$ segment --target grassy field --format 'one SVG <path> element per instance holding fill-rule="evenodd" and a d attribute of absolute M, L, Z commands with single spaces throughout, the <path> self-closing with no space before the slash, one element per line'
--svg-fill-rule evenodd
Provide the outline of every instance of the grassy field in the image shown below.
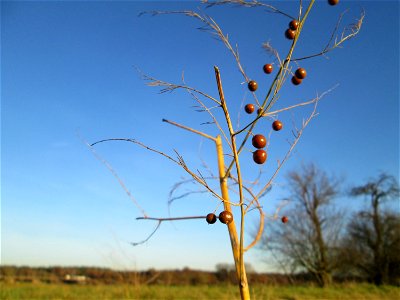
<path fill-rule="evenodd" d="M 1 283 L 0 300 L 29 299 L 33 300 L 38 299 L 69 299 L 73 300 L 82 299 L 220 299 L 228 300 L 239 299 L 238 290 L 235 286 L 230 285 L 224 286 L 149 286 L 107 285 L 73 285 L 51 284 L 17 283 L 7 284 Z M 288 300 L 323 299 L 348 300 L 368 299 L 372 300 L 383 299 L 391 300 L 396 299 L 400 299 L 400 288 L 391 286 L 377 287 L 367 284 L 345 284 L 343 285 L 337 285 L 324 289 L 311 286 L 279 286 L 259 285 L 251 288 L 252 300 L 284 299 Z"/>

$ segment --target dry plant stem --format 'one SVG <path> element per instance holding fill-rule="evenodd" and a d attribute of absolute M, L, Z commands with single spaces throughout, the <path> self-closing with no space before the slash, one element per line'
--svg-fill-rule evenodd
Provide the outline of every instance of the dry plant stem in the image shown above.
<path fill-rule="evenodd" d="M 207 107 L 192 91 L 188 90 L 187 90 L 190 95 L 196 100 L 211 117 L 214 123 L 217 127 L 232 150 L 232 147 L 225 133 L 225 132 L 220 125 L 217 119 L 211 111 L 212 108 Z M 221 105 L 219 105 L 215 107 L 219 107 Z"/>
<path fill-rule="evenodd" d="M 204 137 L 210 139 L 214 141 L 216 140 L 215 137 L 213 137 L 207 134 L 196 130 L 191 128 L 177 123 L 169 120 L 163 119 L 162 120 L 162 121 L 178 127 L 189 131 L 193 133 L 195 133 Z"/>
<path fill-rule="evenodd" d="M 166 221 L 177 221 L 181 220 L 198 219 L 204 219 L 207 217 L 205 216 L 187 216 L 185 217 L 176 217 L 164 218 L 146 217 L 137 217 L 136 220 L 152 220 L 161 222 Z"/>
<path fill-rule="evenodd" d="M 104 158 L 99 155 L 92 146 L 94 145 L 92 144 L 91 146 L 88 142 L 84 141 L 83 141 L 89 148 L 92 153 L 99 161 L 103 163 L 106 167 L 117 180 L 118 182 L 125 192 L 142 214 L 145 218 L 147 215 L 143 208 L 142 208 L 133 196 L 117 173 L 111 165 L 111 164 L 107 162 Z"/>
<path fill-rule="evenodd" d="M 238 155 L 236 147 L 236 143 L 232 124 L 227 106 L 224 95 L 223 90 L 220 74 L 218 67 L 214 66 L 216 78 L 220 99 L 221 105 L 224 112 L 225 117 L 228 127 L 231 139 L 232 148 L 234 159 L 236 165 L 238 181 L 240 205 L 241 211 L 240 241 L 239 254 L 240 252 L 240 272 L 242 277 L 244 272 L 245 274 L 244 267 L 244 260 L 243 256 L 244 250 L 243 252 L 244 246 L 244 225 L 245 219 L 244 217 L 245 213 L 245 209 L 243 205 L 243 184 L 241 176 L 241 172 Z"/>
<path fill-rule="evenodd" d="M 347 11 L 346 11 L 341 14 L 339 18 L 336 26 L 328 42 L 322 51 L 319 53 L 314 54 L 299 58 L 295 58 L 291 60 L 294 61 L 298 61 L 316 57 L 321 56 L 322 56 L 336 48 L 338 48 L 341 44 L 357 35 L 359 32 L 362 26 L 364 17 L 365 17 L 365 13 L 364 11 L 362 12 L 359 20 L 357 20 L 357 23 L 352 25 L 350 28 L 345 28 L 342 33 L 339 41 L 337 41 L 337 36 L 332 46 L 330 46 L 338 30 L 339 25 L 343 16 Z M 348 29 L 352 32 L 346 35 L 345 34 L 345 30 Z"/>
<path fill-rule="evenodd" d="M 218 105 L 220 105 L 219 101 L 213 97 L 201 91 L 186 85 L 180 85 L 167 82 L 160 80 L 144 74 L 141 74 L 145 81 L 146 80 L 151 81 L 146 85 L 155 87 L 159 86 L 164 87 L 160 92 L 161 93 L 170 92 L 174 90 L 179 88 L 194 92 L 203 96 L 211 100 L 217 104 Z"/>
<path fill-rule="evenodd" d="M 159 154 L 167 158 L 180 166 L 189 174 L 200 184 L 206 188 L 211 194 L 222 201 L 224 201 L 224 199 L 219 195 L 211 188 L 209 186 L 204 178 L 201 174 L 197 175 L 193 171 L 189 169 L 182 157 L 175 151 L 178 157 L 178 160 L 177 160 L 166 154 L 160 151 L 147 146 L 144 144 L 136 140 L 127 138 L 112 138 L 108 139 L 104 139 L 96 142 L 89 146 L 93 146 L 100 143 L 112 141 L 121 141 L 130 142 L 138 145 L 146 149 Z M 234 205 L 236 204 L 231 204 Z"/>
<path fill-rule="evenodd" d="M 238 237 L 236 229 L 235 221 L 234 220 L 227 225 L 231 243 L 231 246 L 234 258 L 235 266 L 237 274 L 237 278 L 239 279 L 239 287 L 242 300 L 249 300 L 250 296 L 246 273 L 245 270 L 243 261 L 241 261 L 240 246 L 239 247 Z M 216 141 L 216 145 L 218 165 L 221 193 L 224 200 L 224 210 L 231 212 L 231 207 L 229 201 L 229 195 L 228 186 L 225 168 L 224 160 L 224 156 L 221 137 L 218 134 Z"/>
<path fill-rule="evenodd" d="M 230 4 L 234 4 L 241 5 L 247 7 L 258 7 L 256 6 L 264 7 L 271 12 L 281 14 L 291 19 L 295 19 L 293 17 L 286 13 L 268 4 L 254 0 L 250 1 L 240 0 L 222 0 L 216 1 L 202 0 L 202 3 L 208 4 L 207 8 L 208 7 L 209 7 L 217 5 Z"/>
<path fill-rule="evenodd" d="M 144 13 L 151 13 L 152 15 L 171 14 L 183 14 L 183 15 L 196 18 L 205 24 L 206 24 L 206 28 L 211 28 L 216 36 L 224 43 L 227 48 L 231 53 L 233 55 L 239 70 L 246 82 L 249 82 L 249 78 L 245 72 L 243 67 L 241 64 L 238 47 L 236 44 L 236 51 L 232 46 L 229 40 L 228 34 L 225 35 L 222 30 L 219 26 L 217 22 L 210 17 L 206 15 L 201 15 L 193 11 L 152 11 Z M 255 93 L 252 93 L 256 103 L 259 104 L 258 99 Z M 165 91 L 171 90 L 168 85 Z M 217 101 L 214 98 L 213 101 Z M 200 91 L 195 91 L 198 92 Z"/>
<path fill-rule="evenodd" d="M 269 112 L 262 115 L 264 117 L 275 115 L 281 112 L 290 110 L 298 107 L 305 106 L 315 103 L 321 99 L 327 94 L 335 89 L 340 84 L 337 84 L 330 89 L 324 92 L 319 96 L 311 100 L 307 101 L 297 104 L 290 106 L 274 111 Z"/>

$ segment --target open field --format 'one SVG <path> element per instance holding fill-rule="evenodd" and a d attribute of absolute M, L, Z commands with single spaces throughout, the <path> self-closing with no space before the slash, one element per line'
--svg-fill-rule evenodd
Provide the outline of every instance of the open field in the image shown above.
<path fill-rule="evenodd" d="M 80 299 L 221 299 L 228 300 L 239 299 L 238 290 L 236 286 L 230 285 L 221 285 L 209 286 L 205 285 L 193 286 L 172 286 L 154 285 L 140 286 L 118 285 L 73 285 L 57 284 L 13 283 L 7 284 L 1 283 L 0 299 L 4 300 L 25 299 L 69 299 L 73 300 Z M 324 289 L 308 285 L 298 286 L 284 286 L 256 285 L 251 288 L 252 299 L 257 300 L 280 299 L 294 300 L 325 299 L 356 300 L 367 299 L 374 300 L 381 299 L 385 300 L 400 299 L 400 288 L 391 286 L 377 287 L 373 285 L 365 284 L 340 284 Z"/>

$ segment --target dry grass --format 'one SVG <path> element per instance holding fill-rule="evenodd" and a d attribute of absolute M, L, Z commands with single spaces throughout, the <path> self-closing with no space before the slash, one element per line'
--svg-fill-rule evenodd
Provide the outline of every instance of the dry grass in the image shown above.
<path fill-rule="evenodd" d="M 20 283 L 7 284 L 1 283 L 0 299 L 4 300 L 23 299 L 69 299 L 73 300 L 84 299 L 218 299 L 231 300 L 240 298 L 239 292 L 236 286 L 230 285 L 204 286 L 205 285 L 193 286 L 161 286 L 157 285 L 151 286 L 107 285 L 75 285 Z M 252 299 L 259 300 L 279 299 L 304 300 L 314 299 L 369 300 L 384 299 L 391 300 L 400 298 L 400 288 L 391 286 L 378 287 L 368 284 L 342 284 L 323 289 L 309 285 L 299 286 L 284 286 L 256 285 L 251 288 L 251 293 Z"/>

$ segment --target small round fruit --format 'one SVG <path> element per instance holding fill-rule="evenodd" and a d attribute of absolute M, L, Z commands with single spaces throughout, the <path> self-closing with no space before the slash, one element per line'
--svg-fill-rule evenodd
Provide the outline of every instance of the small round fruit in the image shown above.
<path fill-rule="evenodd" d="M 271 64 L 265 64 L 263 67 L 263 71 L 267 74 L 271 74 L 273 70 L 273 65 Z"/>
<path fill-rule="evenodd" d="M 293 30 L 297 30 L 299 24 L 298 20 L 292 20 L 289 24 L 289 29 Z"/>
<path fill-rule="evenodd" d="M 206 220 L 208 224 L 214 224 L 216 222 L 217 218 L 215 214 L 214 213 L 210 213 L 206 216 Z"/>
<path fill-rule="evenodd" d="M 287 216 L 283 216 L 281 219 L 282 223 L 287 223 L 289 220 Z"/>
<path fill-rule="evenodd" d="M 233 216 L 231 212 L 227 211 L 222 211 L 219 215 L 219 219 L 221 223 L 228 224 L 232 222 L 233 220 Z"/>
<path fill-rule="evenodd" d="M 302 80 L 303 79 L 300 79 L 295 76 L 293 76 L 291 80 L 294 85 L 298 85 L 301 84 Z"/>
<path fill-rule="evenodd" d="M 303 68 L 298 68 L 295 72 L 295 76 L 299 79 L 304 79 L 307 75 L 307 73 L 305 69 Z"/>
<path fill-rule="evenodd" d="M 328 3 L 333 6 L 338 4 L 339 2 L 339 0 L 328 0 Z"/>
<path fill-rule="evenodd" d="M 255 108 L 253 104 L 247 104 L 245 107 L 245 109 L 246 113 L 251 114 L 254 112 Z"/>
<path fill-rule="evenodd" d="M 257 109 L 257 113 L 259 116 L 262 112 L 262 109 L 260 108 Z"/>
<path fill-rule="evenodd" d="M 285 37 L 288 39 L 293 40 L 295 37 L 296 33 L 297 32 L 289 28 L 285 31 Z"/>
<path fill-rule="evenodd" d="M 260 134 L 256 134 L 252 139 L 252 144 L 255 148 L 260 149 L 265 147 L 267 142 L 265 136 L 264 136 Z"/>
<path fill-rule="evenodd" d="M 275 120 L 272 124 L 272 126 L 273 130 L 278 131 L 282 129 L 283 127 L 283 125 L 281 121 L 277 120 Z"/>
<path fill-rule="evenodd" d="M 253 80 L 252 80 L 250 81 L 249 81 L 248 85 L 248 89 L 253 92 L 257 90 L 258 86 L 257 82 Z"/>
<path fill-rule="evenodd" d="M 253 158 L 254 162 L 258 164 L 264 164 L 267 158 L 267 154 L 265 150 L 262 150 L 260 149 L 253 152 Z"/>

